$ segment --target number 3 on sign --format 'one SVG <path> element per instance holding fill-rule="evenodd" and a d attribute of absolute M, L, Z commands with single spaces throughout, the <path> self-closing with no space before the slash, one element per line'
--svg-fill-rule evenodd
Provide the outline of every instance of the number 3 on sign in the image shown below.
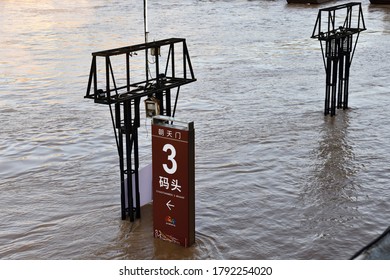
<path fill-rule="evenodd" d="M 175 159 L 174 159 L 176 155 L 176 150 L 174 146 L 170 144 L 165 144 L 163 147 L 163 151 L 166 152 L 170 151 L 170 154 L 168 155 L 168 159 L 171 163 L 172 166 L 170 167 L 169 168 L 167 164 L 163 164 L 163 170 L 169 174 L 174 174 L 177 170 L 177 163 Z"/>

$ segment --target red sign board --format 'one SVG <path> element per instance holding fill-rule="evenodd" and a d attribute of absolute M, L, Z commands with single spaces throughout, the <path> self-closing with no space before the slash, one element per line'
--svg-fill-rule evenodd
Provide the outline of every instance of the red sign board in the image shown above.
<path fill-rule="evenodd" d="M 186 247 L 191 246 L 195 241 L 195 196 L 194 147 L 194 134 L 193 123 L 188 123 L 184 126 L 172 125 L 154 117 L 152 127 L 152 156 L 153 178 L 153 211 L 154 237 Z"/>

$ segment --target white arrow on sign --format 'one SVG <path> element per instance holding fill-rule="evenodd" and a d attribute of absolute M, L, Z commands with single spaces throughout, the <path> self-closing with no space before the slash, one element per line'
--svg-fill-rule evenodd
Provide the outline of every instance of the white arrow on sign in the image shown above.
<path fill-rule="evenodd" d="M 176 207 L 172 204 L 171 203 L 170 205 L 171 201 L 170 199 L 166 204 L 166 205 L 170 211 L 171 209 L 172 211 L 171 207 Z"/>

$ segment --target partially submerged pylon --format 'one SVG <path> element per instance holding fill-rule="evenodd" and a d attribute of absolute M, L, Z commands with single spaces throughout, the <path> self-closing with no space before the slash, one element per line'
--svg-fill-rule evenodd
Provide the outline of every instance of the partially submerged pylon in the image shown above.
<path fill-rule="evenodd" d="M 324 114 L 332 116 L 336 114 L 336 108 L 348 109 L 348 95 L 350 67 L 354 54 L 360 32 L 366 30 L 362 10 L 361 3 L 357 2 L 350 2 L 352 3 L 343 4 L 322 9 L 319 10 L 314 29 L 311 37 L 320 41 L 326 75 L 325 107 Z"/>

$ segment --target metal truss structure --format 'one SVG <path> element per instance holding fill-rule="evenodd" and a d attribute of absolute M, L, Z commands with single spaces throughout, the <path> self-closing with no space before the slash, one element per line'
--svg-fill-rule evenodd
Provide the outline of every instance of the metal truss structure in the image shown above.
<path fill-rule="evenodd" d="M 325 108 L 324 115 L 330 114 L 332 116 L 336 114 L 336 108 L 348 109 L 348 95 L 350 67 L 355 51 L 360 32 L 366 30 L 361 4 L 357 2 L 350 2 L 352 3 L 343 4 L 326 8 L 320 9 L 317 18 L 311 38 L 318 39 L 320 42 L 326 74 Z"/>
<path fill-rule="evenodd" d="M 174 117 L 176 109 L 180 88 L 183 85 L 196 81 L 194 74 L 185 39 L 179 38 L 171 38 L 163 40 L 102 51 L 92 53 L 92 60 L 87 89 L 85 97 L 93 100 L 97 103 L 109 106 L 119 156 L 121 200 L 121 216 L 124 220 L 128 215 L 131 221 L 140 217 L 139 166 L 138 135 L 138 129 L 140 125 L 140 104 L 142 98 L 156 100 L 159 107 L 159 114 Z M 177 89 L 174 105 L 172 111 L 171 93 L 172 89 Z M 145 59 L 139 59 L 139 52 L 145 52 Z M 155 67 L 154 71 L 148 67 L 153 63 Z M 118 66 L 119 70 L 114 71 L 114 65 Z M 152 63 L 148 59 L 153 59 Z"/>

